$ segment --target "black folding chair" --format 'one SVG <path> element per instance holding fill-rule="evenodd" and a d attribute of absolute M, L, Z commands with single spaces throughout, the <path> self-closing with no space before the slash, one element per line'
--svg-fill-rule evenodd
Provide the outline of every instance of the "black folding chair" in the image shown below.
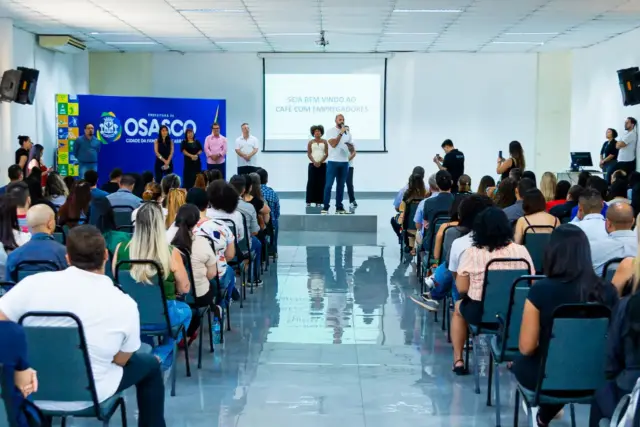
<path fill-rule="evenodd" d="M 602 271 L 601 277 L 610 282 L 611 282 L 616 272 L 619 265 L 623 260 L 625 258 L 614 258 L 607 261 L 604 265 Z"/>
<path fill-rule="evenodd" d="M 45 272 L 59 271 L 60 269 L 58 265 L 54 262 L 49 260 L 24 260 L 19 262 L 11 273 L 11 281 L 17 283 L 29 276 L 40 273 Z"/>
<path fill-rule="evenodd" d="M 114 217 L 115 223 L 117 228 L 124 226 L 132 226 L 133 224 L 132 218 L 132 214 L 135 209 L 128 205 L 116 205 L 112 206 L 114 213 Z"/>
<path fill-rule="evenodd" d="M 543 274 L 543 268 L 544 254 L 552 233 L 555 227 L 550 225 L 531 225 L 525 228 L 523 236 L 523 244 L 527 249 L 532 259 L 534 269 L 537 274 Z M 537 232 L 541 230 L 544 232 Z"/>

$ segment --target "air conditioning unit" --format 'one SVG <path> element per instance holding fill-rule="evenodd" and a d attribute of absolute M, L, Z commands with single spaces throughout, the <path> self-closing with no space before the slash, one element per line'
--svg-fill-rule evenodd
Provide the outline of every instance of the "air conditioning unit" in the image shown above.
<path fill-rule="evenodd" d="M 86 45 L 81 41 L 71 36 L 65 35 L 38 35 L 38 42 L 41 47 L 58 52 L 65 53 L 79 53 L 86 50 Z"/>

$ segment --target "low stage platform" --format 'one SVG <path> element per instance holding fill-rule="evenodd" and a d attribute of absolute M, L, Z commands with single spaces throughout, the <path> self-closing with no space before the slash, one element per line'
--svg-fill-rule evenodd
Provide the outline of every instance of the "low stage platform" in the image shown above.
<path fill-rule="evenodd" d="M 339 215 L 333 213 L 322 215 L 320 207 L 304 207 L 305 210 L 299 214 L 282 213 L 280 218 L 279 225 L 281 231 L 299 231 L 322 232 L 344 232 L 377 233 L 377 215 L 361 213 L 354 210 L 349 214 L 343 214 Z"/>

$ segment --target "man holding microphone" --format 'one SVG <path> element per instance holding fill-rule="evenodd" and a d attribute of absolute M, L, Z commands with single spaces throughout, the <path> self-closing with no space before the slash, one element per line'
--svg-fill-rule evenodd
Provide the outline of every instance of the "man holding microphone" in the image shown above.
<path fill-rule="evenodd" d="M 352 136 L 349 130 L 349 127 L 344 125 L 344 115 L 338 114 L 335 119 L 335 127 L 328 128 L 327 137 L 329 146 L 328 151 L 326 178 L 326 182 L 324 192 L 324 206 L 321 214 L 327 214 L 330 206 L 331 194 L 334 181 L 336 181 L 336 214 L 345 214 L 349 213 L 344 209 L 343 203 L 344 189 L 349 170 L 349 164 L 350 152 L 353 151 Z"/>

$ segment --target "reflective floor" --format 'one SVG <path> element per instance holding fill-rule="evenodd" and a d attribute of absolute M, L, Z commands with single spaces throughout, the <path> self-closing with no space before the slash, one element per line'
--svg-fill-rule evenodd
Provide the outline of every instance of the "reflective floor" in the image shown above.
<path fill-rule="evenodd" d="M 286 245 L 280 245 L 278 261 L 265 273 L 264 286 L 249 294 L 243 309 L 233 305 L 232 332 L 225 334 L 225 344 L 217 347 L 213 356 L 205 348 L 202 370 L 196 370 L 197 343 L 191 347 L 192 377 L 186 378 L 183 363 L 178 364 L 177 397 L 166 396 L 166 419 L 169 426 L 201 427 L 320 426 L 334 427 L 340 425 L 352 427 L 405 426 L 495 426 L 495 408 L 486 406 L 487 345 L 481 346 L 481 395 L 473 393 L 473 376 L 457 377 L 451 372 L 452 352 L 439 323 L 409 300 L 418 287 L 414 266 L 400 263 L 397 240 L 387 224 L 393 210 L 389 201 L 368 201 L 365 206 L 379 215 L 380 227 L 376 236 L 369 236 L 369 244 L 362 244 L 361 235 L 353 245 L 343 241 L 340 246 L 326 244 L 337 236 L 297 236 L 304 245 L 295 245 L 296 236 L 288 236 Z M 513 426 L 514 389 L 509 373 L 501 368 L 502 426 Z M 127 399 L 130 425 L 135 425 L 135 394 L 130 390 Z M 587 425 L 587 407 L 577 407 L 578 425 Z M 101 425 L 97 422 L 76 420 L 72 425 Z M 551 425 L 568 426 L 568 410 L 564 420 L 554 421 Z M 117 414 L 110 425 L 118 426 L 121 420 Z M 521 410 L 520 426 L 526 425 L 526 417 Z"/>

